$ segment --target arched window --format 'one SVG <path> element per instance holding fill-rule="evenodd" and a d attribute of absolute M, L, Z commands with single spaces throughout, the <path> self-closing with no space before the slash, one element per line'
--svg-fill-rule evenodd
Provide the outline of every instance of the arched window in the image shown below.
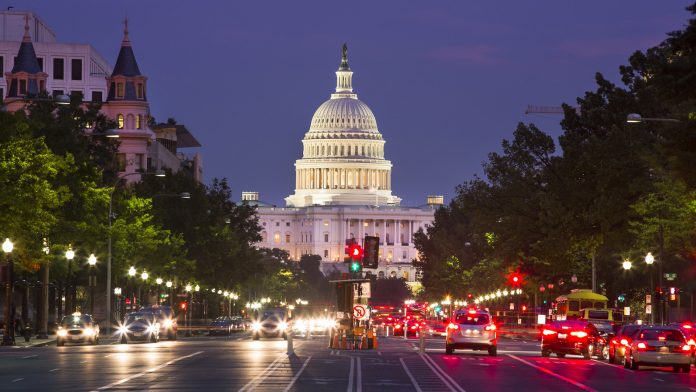
<path fill-rule="evenodd" d="M 136 129 L 142 129 L 142 116 L 138 114 L 136 117 L 136 126 L 135 124 Z"/>
<path fill-rule="evenodd" d="M 134 121 L 135 123 L 134 117 L 132 114 L 128 114 L 126 117 L 126 124 L 125 124 L 127 129 L 134 129 Z"/>
<path fill-rule="evenodd" d="M 397 276 L 396 271 L 391 271 L 390 276 L 392 278 L 396 278 Z"/>
<path fill-rule="evenodd" d="M 124 128 L 124 118 L 123 114 L 118 114 L 117 117 L 117 122 L 119 130 Z"/>
<path fill-rule="evenodd" d="M 384 279 L 385 276 L 384 271 L 379 271 L 378 276 L 379 279 Z"/>

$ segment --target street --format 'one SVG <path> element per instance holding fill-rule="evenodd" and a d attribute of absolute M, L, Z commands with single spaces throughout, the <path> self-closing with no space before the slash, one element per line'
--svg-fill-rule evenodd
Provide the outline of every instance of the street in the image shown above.
<path fill-rule="evenodd" d="M 633 371 L 601 361 L 570 356 L 563 359 L 540 357 L 537 342 L 500 339 L 498 357 L 490 357 L 483 351 L 458 351 L 453 355 L 445 355 L 442 339 L 426 339 L 426 354 L 419 354 L 417 339 L 381 338 L 377 350 L 353 351 L 327 349 L 327 338 L 318 336 L 310 340 L 294 339 L 295 356 L 288 357 L 284 340 L 251 341 L 246 333 L 230 337 L 200 337 L 168 342 L 120 345 L 108 341 L 98 346 L 86 346 L 7 348 L 0 349 L 0 381 L 3 391 L 49 390 L 82 391 L 107 390 L 212 390 L 324 391 L 329 390 L 397 392 L 410 391 L 554 391 L 565 390 L 600 391 L 628 390 L 635 391 L 696 390 L 696 374 L 677 374 L 666 368 L 647 368 Z"/>

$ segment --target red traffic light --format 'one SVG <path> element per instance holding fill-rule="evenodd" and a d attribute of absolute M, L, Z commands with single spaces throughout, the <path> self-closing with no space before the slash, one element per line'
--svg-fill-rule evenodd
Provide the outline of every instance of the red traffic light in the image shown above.
<path fill-rule="evenodd" d="M 181 302 L 180 304 L 180 308 L 183 310 L 185 310 L 187 306 L 187 303 L 185 302 Z"/>
<path fill-rule="evenodd" d="M 508 284 L 513 287 L 520 287 L 524 283 L 522 274 L 516 271 L 512 271 L 507 275 Z"/>
<path fill-rule="evenodd" d="M 526 305 L 522 305 L 521 310 L 523 311 L 521 312 L 525 312 L 527 311 L 527 307 Z"/>
<path fill-rule="evenodd" d="M 357 244 L 351 244 L 349 248 L 349 256 L 353 259 L 362 259 L 363 255 L 363 250 L 361 246 Z"/>

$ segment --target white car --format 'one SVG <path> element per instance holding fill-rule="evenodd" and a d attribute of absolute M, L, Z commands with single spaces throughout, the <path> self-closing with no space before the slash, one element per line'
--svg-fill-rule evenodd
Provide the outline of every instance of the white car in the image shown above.
<path fill-rule="evenodd" d="M 451 354 L 457 349 L 487 350 L 490 356 L 497 356 L 497 327 L 493 322 L 490 314 L 484 310 L 472 309 L 462 311 L 458 311 L 447 327 L 445 350 L 447 354 Z"/>
<path fill-rule="evenodd" d="M 682 371 L 685 373 L 689 373 L 691 369 L 691 359 L 693 347 L 687 343 L 685 336 L 679 329 L 672 327 L 666 327 L 657 326 L 642 328 L 634 334 L 633 338 L 626 350 L 624 358 L 624 367 L 636 370 L 642 365 L 653 366 L 671 366 L 674 372 Z"/>

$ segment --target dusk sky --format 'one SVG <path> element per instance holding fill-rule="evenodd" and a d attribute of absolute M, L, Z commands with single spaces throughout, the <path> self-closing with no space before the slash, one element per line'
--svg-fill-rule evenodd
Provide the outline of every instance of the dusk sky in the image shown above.
<path fill-rule="evenodd" d="M 121 42 L 124 18 L 128 15 L 130 35 L 141 71 L 148 77 L 150 110 L 160 123 L 173 116 L 201 141 L 205 179 L 227 177 L 237 200 L 242 191 L 258 191 L 262 201 L 284 206 L 283 198 L 295 191 L 294 161 L 302 156 L 301 142 L 315 110 L 335 88 L 335 72 L 340 62 L 340 46 L 347 41 L 355 92 L 373 111 L 386 144 L 386 158 L 393 162 L 392 193 L 403 198 L 402 205 L 423 205 L 427 194 L 443 194 L 448 201 L 454 194 L 455 186 L 481 173 L 481 165 L 489 152 L 499 150 L 502 139 L 510 138 L 518 122 L 533 122 L 556 137 L 560 134 L 560 116 L 524 115 L 527 104 L 556 105 L 575 102 L 575 98 L 594 88 L 595 71 L 618 82 L 618 68 L 636 50 L 658 45 L 668 32 L 682 28 L 690 16 L 684 8 L 693 1 L 678 0 L 496 1 L 281 1 L 19 1 L 5 4 L 37 13 L 55 32 L 59 42 L 91 43 L 113 66 Z"/>

